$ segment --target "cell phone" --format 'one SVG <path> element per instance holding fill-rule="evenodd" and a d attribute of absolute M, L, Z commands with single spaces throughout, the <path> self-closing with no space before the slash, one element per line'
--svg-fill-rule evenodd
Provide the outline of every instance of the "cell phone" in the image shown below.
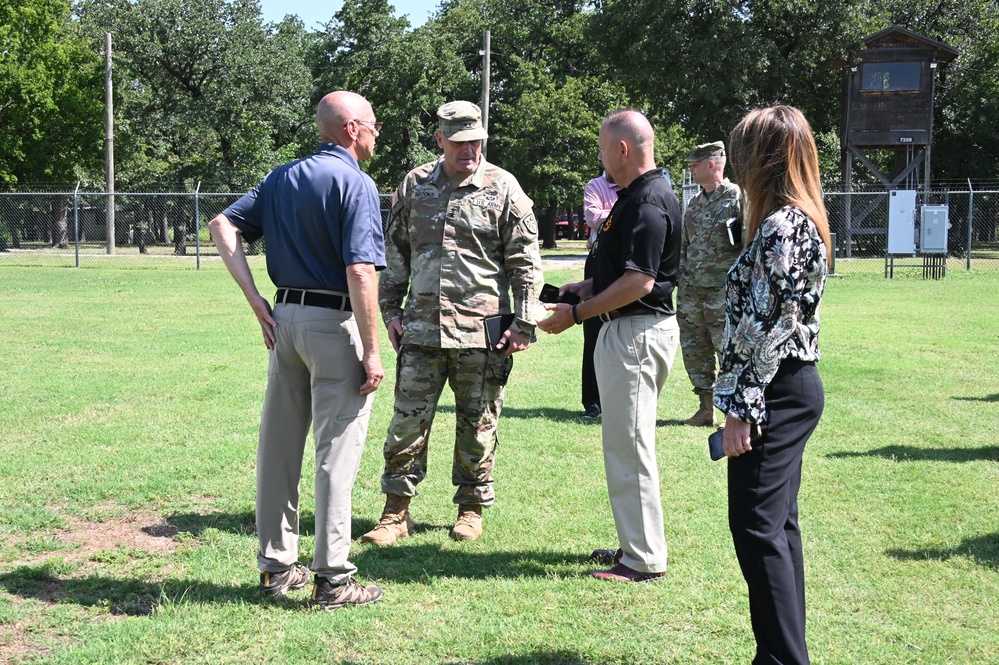
<path fill-rule="evenodd" d="M 546 283 L 544 284 L 538 297 L 538 300 L 543 303 L 559 303 L 559 287 L 554 286 Z"/>
<path fill-rule="evenodd" d="M 717 430 L 708 437 L 709 452 L 711 460 L 716 461 L 722 459 L 725 455 L 723 445 L 723 429 Z"/>
<path fill-rule="evenodd" d="M 721 459 L 725 456 L 723 444 L 723 435 L 724 429 L 718 429 L 708 437 L 709 453 L 711 460 L 716 461 Z M 762 436 L 762 428 L 754 422 L 751 427 L 750 442 L 755 444 Z"/>
<path fill-rule="evenodd" d="M 726 220 L 725 224 L 730 244 L 734 246 L 741 246 L 742 242 L 742 226 L 738 221 L 738 217 L 734 217 Z"/>
<path fill-rule="evenodd" d="M 538 297 L 538 300 L 543 303 L 563 303 L 571 305 L 578 304 L 581 300 L 579 296 L 575 293 L 567 292 L 561 296 L 559 294 L 560 288 L 549 284 L 544 284 Z"/>

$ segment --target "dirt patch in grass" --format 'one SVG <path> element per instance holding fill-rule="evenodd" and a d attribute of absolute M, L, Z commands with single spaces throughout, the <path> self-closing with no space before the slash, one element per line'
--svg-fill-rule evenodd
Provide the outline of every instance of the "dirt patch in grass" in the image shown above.
<path fill-rule="evenodd" d="M 38 549 L 30 546 L 32 540 L 47 537 L 59 542 L 62 546 L 17 557 L 10 564 L 24 566 L 33 565 L 57 556 L 71 564 L 85 564 L 95 553 L 114 550 L 146 552 L 153 555 L 164 556 L 173 553 L 180 544 L 173 538 L 180 532 L 177 527 L 163 523 L 159 517 L 153 514 L 140 512 L 121 515 L 95 521 L 66 516 L 64 528 L 45 533 L 39 533 L 32 537 L 10 536 L 7 543 L 14 548 Z"/>
<path fill-rule="evenodd" d="M 0 663 L 7 663 L 19 659 L 24 659 L 30 656 L 41 656 L 50 653 L 48 649 L 32 644 L 25 638 L 26 622 L 19 622 L 11 625 L 0 625 Z"/>
<path fill-rule="evenodd" d="M 95 553 L 112 549 L 136 550 L 161 555 L 168 555 L 175 551 L 179 544 L 173 539 L 179 530 L 175 527 L 162 523 L 157 515 L 134 513 L 123 517 L 100 522 L 94 522 L 67 518 L 68 527 L 53 535 L 62 542 L 77 545 L 77 548 L 69 558 L 86 560 Z"/>
<path fill-rule="evenodd" d="M 4 565 L 5 569 L 21 569 L 0 575 L 5 591 L 16 605 L 32 600 L 50 606 L 69 601 L 85 606 L 91 605 L 106 606 L 108 613 L 104 618 L 113 620 L 127 616 L 146 615 L 153 610 L 156 579 L 164 576 L 172 566 L 163 564 L 161 559 L 174 553 L 181 544 L 173 538 L 180 532 L 177 527 L 164 523 L 159 516 L 148 512 L 123 513 L 118 509 L 103 510 L 98 507 L 90 512 L 98 521 L 65 516 L 65 528 L 29 536 L 10 537 L 7 543 L 15 549 L 32 551 Z M 0 663 L 52 653 L 45 645 L 51 642 L 36 622 L 20 620 L 7 625 L 0 625 Z M 153 562 L 153 571 L 147 568 L 139 582 L 128 579 L 131 568 L 137 561 L 141 565 Z M 33 574 L 30 569 L 52 559 L 53 571 Z M 111 571 L 103 586 L 91 587 L 91 579 L 99 579 Z M 123 573 L 125 578 L 119 588 L 116 575 Z M 44 544 L 39 553 L 39 540 Z"/>

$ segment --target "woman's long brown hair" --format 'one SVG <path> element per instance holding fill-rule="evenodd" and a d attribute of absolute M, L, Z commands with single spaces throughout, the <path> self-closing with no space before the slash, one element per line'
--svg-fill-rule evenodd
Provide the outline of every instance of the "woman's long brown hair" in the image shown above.
<path fill-rule="evenodd" d="M 777 208 L 788 205 L 796 207 L 809 217 L 815 225 L 826 247 L 828 261 L 832 256 L 830 232 L 820 184 L 817 149 L 809 123 L 798 109 L 790 106 L 775 106 L 751 111 L 733 129 L 730 137 L 729 152 L 736 180 L 745 193 L 748 200 L 745 221 L 744 245 L 748 246 L 766 217 Z"/>

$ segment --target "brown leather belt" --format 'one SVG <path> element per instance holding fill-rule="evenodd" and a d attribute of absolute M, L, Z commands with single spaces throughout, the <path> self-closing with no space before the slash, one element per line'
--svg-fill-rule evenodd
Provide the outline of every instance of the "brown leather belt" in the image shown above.
<path fill-rule="evenodd" d="M 646 315 L 665 316 L 662 312 L 642 308 L 644 309 L 640 309 L 623 311 L 619 310 L 613 310 L 599 314 L 598 317 L 602 322 L 609 322 L 624 317 L 642 315 Z"/>
<path fill-rule="evenodd" d="M 293 304 L 325 308 L 346 311 L 351 311 L 350 297 L 304 290 L 279 288 L 275 297 L 275 304 Z"/>

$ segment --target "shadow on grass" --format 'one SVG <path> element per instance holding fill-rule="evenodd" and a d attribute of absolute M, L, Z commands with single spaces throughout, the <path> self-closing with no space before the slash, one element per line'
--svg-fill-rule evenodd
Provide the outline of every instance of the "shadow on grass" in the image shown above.
<path fill-rule="evenodd" d="M 585 425 L 600 424 L 600 418 L 586 419 L 581 417 L 583 410 L 582 406 L 570 408 L 554 407 L 535 407 L 525 408 L 503 407 L 501 414 L 500 421 L 507 418 L 528 419 L 536 419 L 541 418 L 556 421 L 573 421 Z M 438 406 L 437 412 L 454 414 L 455 409 L 452 404 Z"/>
<path fill-rule="evenodd" d="M 959 556 L 969 557 L 977 563 L 993 569 L 999 569 L 999 532 L 972 538 L 967 538 L 955 547 L 948 549 L 942 549 L 928 548 L 916 550 L 906 550 L 896 549 L 886 550 L 888 555 L 901 560 L 944 560 Z"/>
<path fill-rule="evenodd" d="M 584 425 L 600 425 L 602 419 L 598 418 L 587 419 L 582 417 L 582 407 L 575 408 L 543 407 L 520 408 L 504 407 L 501 413 L 501 421 L 506 418 L 531 419 L 541 418 L 556 421 L 571 421 Z M 683 421 L 679 419 L 657 419 L 656 427 L 669 426 L 677 426 L 684 425 Z M 440 405 L 436 411 L 453 414 L 455 410 L 452 405 Z"/>
<path fill-rule="evenodd" d="M 480 661 L 444 661 L 441 665 L 586 665 L 587 661 L 580 655 L 564 651 L 541 651 L 530 654 L 522 655 L 506 655 Z M 343 665 L 358 665 L 360 661 L 343 661 Z"/>
<path fill-rule="evenodd" d="M 240 513 L 174 513 L 166 516 L 164 520 L 167 526 L 180 532 L 184 532 L 196 537 L 203 535 L 205 531 L 212 529 L 237 535 L 256 537 L 255 516 L 254 511 L 245 511 Z M 311 511 L 303 510 L 300 514 L 299 532 L 301 536 L 312 536 L 315 532 L 315 516 Z M 377 522 L 370 519 L 353 517 L 351 525 L 352 534 L 359 535 L 371 530 Z"/>
<path fill-rule="evenodd" d="M 887 446 L 865 452 L 848 452 L 828 453 L 828 458 L 879 457 L 904 461 L 935 461 L 959 463 L 978 461 L 999 461 L 999 446 L 986 446 L 978 448 L 927 448 L 897 445 L 899 446 Z"/>
<path fill-rule="evenodd" d="M 399 583 L 428 582 L 435 578 L 445 578 L 478 580 L 492 578 L 516 579 L 529 578 L 571 578 L 588 575 L 590 568 L 580 569 L 581 565 L 588 563 L 589 552 L 564 552 L 533 550 L 493 551 L 468 551 L 479 546 L 473 543 L 413 543 L 410 538 L 390 547 L 371 546 L 351 555 L 351 560 L 358 568 L 363 577 Z"/>
<path fill-rule="evenodd" d="M 958 401 L 967 401 L 990 402 L 994 403 L 999 401 L 999 394 L 986 395 L 988 396 L 979 397 L 957 396 L 953 396 L 951 399 Z"/>
<path fill-rule="evenodd" d="M 262 598 L 255 583 L 235 586 L 226 586 L 193 579 L 168 579 L 158 582 L 93 575 L 80 578 L 67 578 L 59 576 L 49 564 L 37 566 L 21 566 L 0 576 L 0 588 L 19 597 L 53 604 L 72 603 L 87 607 L 108 607 L 112 615 L 143 616 L 151 614 L 156 606 L 171 603 L 227 604 L 232 603 L 266 603 L 297 610 L 304 606 L 307 598 Z"/>
<path fill-rule="evenodd" d="M 305 597 L 261 598 L 256 582 L 231 586 L 191 579 L 167 579 L 155 582 L 133 579 L 94 575 L 78 578 L 60 576 L 57 565 L 47 562 L 36 566 L 21 566 L 0 576 L 0 588 L 13 595 L 52 604 L 71 603 L 88 607 L 108 607 L 112 615 L 142 616 L 151 614 L 156 606 L 171 603 L 225 604 L 234 603 L 267 603 L 290 609 L 301 609 L 307 602 Z M 579 554 L 541 551 L 478 552 L 462 551 L 466 544 L 403 544 L 386 548 L 370 547 L 352 555 L 351 560 L 359 569 L 361 578 L 390 587 L 393 583 L 424 583 L 434 578 L 466 579 L 579 577 L 586 573 L 578 567 L 587 560 Z M 536 662 L 515 660 L 487 661 L 498 663 Z M 536 661 L 538 662 L 577 662 L 570 661 Z"/>
<path fill-rule="evenodd" d="M 656 423 L 657 427 L 670 426 L 684 426 L 685 424 L 683 420 L 677 419 L 658 419 Z M 716 429 L 714 428 L 709 429 L 704 427 L 705 437 Z"/>

